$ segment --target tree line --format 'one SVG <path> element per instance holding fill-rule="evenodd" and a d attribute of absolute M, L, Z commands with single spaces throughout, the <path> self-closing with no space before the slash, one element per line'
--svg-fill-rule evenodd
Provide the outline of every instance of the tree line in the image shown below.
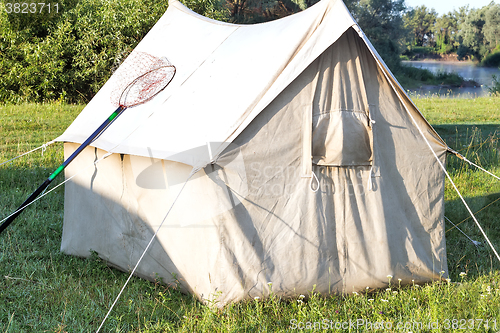
<path fill-rule="evenodd" d="M 58 0 L 52 11 L 22 13 L 21 8 L 12 6 L 13 0 L 2 0 L 0 15 L 0 102 L 17 103 L 27 101 L 43 102 L 57 100 L 74 103 L 87 103 L 110 76 L 112 72 L 134 48 L 166 10 L 168 1 L 142 0 Z M 408 54 L 420 48 L 431 48 L 439 53 L 457 52 L 461 58 L 469 57 L 483 61 L 498 51 L 500 11 L 498 5 L 492 4 L 476 11 L 463 8 L 456 12 L 440 17 L 433 11 L 424 7 L 406 8 L 403 0 L 344 0 L 346 5 L 390 68 L 398 75 L 408 76 L 408 70 L 401 65 L 400 55 L 404 52 Z M 183 0 L 184 4 L 199 14 L 222 21 L 243 24 L 264 22 L 290 15 L 314 5 L 319 0 Z"/>
<path fill-rule="evenodd" d="M 405 28 L 410 32 L 409 39 L 406 43 L 407 48 L 405 53 L 409 55 L 424 51 L 441 55 L 445 54 L 456 53 L 459 60 L 468 59 L 476 60 L 487 66 L 499 67 L 500 63 L 500 5 L 492 2 L 490 4 L 478 9 L 471 9 L 467 6 L 440 16 L 432 9 L 422 6 L 408 10 L 403 16 Z"/>

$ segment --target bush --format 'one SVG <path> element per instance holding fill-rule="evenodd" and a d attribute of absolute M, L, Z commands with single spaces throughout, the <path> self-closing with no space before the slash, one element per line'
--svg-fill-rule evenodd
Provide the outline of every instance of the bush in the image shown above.
<path fill-rule="evenodd" d="M 430 56 L 434 56 L 436 53 L 433 47 L 415 46 L 411 46 L 402 54 L 411 60 L 429 57 Z"/>
<path fill-rule="evenodd" d="M 495 75 L 493 75 L 492 78 L 492 86 L 490 87 L 488 87 L 490 94 L 495 95 L 499 95 L 500 93 L 500 78 Z"/>
<path fill-rule="evenodd" d="M 166 4 L 159 5 L 152 1 L 87 0 L 76 3 L 61 3 L 58 14 L 45 17 L 40 26 L 25 22 L 23 14 L 10 14 L 2 21 L 2 44 L 8 44 L 7 52 L 0 53 L 0 100 L 9 102 L 32 101 L 42 102 L 50 100 L 63 99 L 69 102 L 84 102 L 89 100 L 110 76 L 110 68 L 132 50 L 166 9 Z"/>
<path fill-rule="evenodd" d="M 457 87 L 462 85 L 466 83 L 463 77 L 456 73 L 440 72 L 435 74 L 429 70 L 410 66 L 401 66 L 394 72 L 398 80 L 401 84 L 407 88 L 415 87 L 419 86 L 423 84 L 432 85 L 444 85 Z"/>
<path fill-rule="evenodd" d="M 490 54 L 484 58 L 481 62 L 481 66 L 490 67 L 500 67 L 500 51 L 495 53 Z"/>
<path fill-rule="evenodd" d="M 433 73 L 430 70 L 426 69 L 418 68 L 410 66 L 401 66 L 397 73 L 398 76 L 405 76 L 406 78 L 418 81 L 430 81 L 434 79 L 435 77 Z"/>
<path fill-rule="evenodd" d="M 454 50 L 455 52 L 455 47 L 451 44 L 442 44 L 442 46 L 438 49 L 437 53 L 444 55 L 452 53 Z"/>
<path fill-rule="evenodd" d="M 461 43 L 457 50 L 458 60 L 464 60 L 468 59 L 469 55 L 471 52 L 471 50 L 467 47 L 462 44 Z"/>
<path fill-rule="evenodd" d="M 464 78 L 462 77 L 458 74 L 456 73 L 440 72 L 435 75 L 436 76 L 436 80 L 441 84 L 455 86 L 459 86 L 464 82 Z"/>
<path fill-rule="evenodd" d="M 0 102 L 41 102 L 59 100 L 72 103 L 89 101 L 109 77 L 112 69 L 118 65 L 135 47 L 167 9 L 167 1 L 141 0 L 59 0 L 59 13 L 43 14 L 8 14 L 2 9 L 0 16 Z M 204 10 L 209 17 L 223 17 L 215 2 L 202 0 L 190 2 L 191 6 L 198 3 L 199 10 Z"/>

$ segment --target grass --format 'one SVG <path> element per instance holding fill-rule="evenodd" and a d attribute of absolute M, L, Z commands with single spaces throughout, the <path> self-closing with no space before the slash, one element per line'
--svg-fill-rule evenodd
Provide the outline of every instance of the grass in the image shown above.
<path fill-rule="evenodd" d="M 450 281 L 400 287 L 398 281 L 390 280 L 391 286 L 388 290 L 371 290 L 355 295 L 322 297 L 314 292 L 285 301 L 273 296 L 266 300 L 252 300 L 230 305 L 222 310 L 203 305 L 191 296 L 180 293 L 176 287 L 133 278 L 106 323 L 103 332 L 278 332 L 311 328 L 313 332 L 325 328 L 340 332 L 343 325 L 353 331 L 373 331 L 383 325 L 386 332 L 447 332 L 455 328 L 464 331 L 496 332 L 500 330 L 500 265 L 486 246 L 475 247 L 455 228 L 448 224 L 446 232 Z M 0 236 L 0 332 L 95 332 L 129 274 L 108 267 L 95 254 L 86 259 L 63 255 L 59 249 L 62 230 L 64 191 L 59 188 L 27 210 Z M 496 174 L 500 174 L 499 140 L 500 136 L 500 96 L 471 99 L 416 98 L 415 102 L 450 146 Z M 52 104 L 42 105 L 0 106 L 0 163 L 58 137 L 83 107 Z M 39 151 L 0 167 L 0 219 L 12 212 L 62 161 L 62 145 L 56 142 L 42 155 Z M 448 161 L 448 169 L 495 246 L 500 251 L 500 182 L 450 157 Z M 445 190 L 446 216 L 473 239 L 484 243 L 481 235 L 448 183 Z"/>
<path fill-rule="evenodd" d="M 477 98 L 442 98 L 415 96 L 414 101 L 420 110 L 432 125 L 452 124 L 469 125 L 477 125 L 494 124 L 498 125 L 500 117 L 500 111 L 498 107 L 499 98 L 490 96 Z"/>

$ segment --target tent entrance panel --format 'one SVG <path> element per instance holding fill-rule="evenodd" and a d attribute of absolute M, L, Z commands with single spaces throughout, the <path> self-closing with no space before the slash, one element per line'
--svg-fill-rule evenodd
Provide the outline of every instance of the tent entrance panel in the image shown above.
<path fill-rule="evenodd" d="M 313 83 L 312 128 L 312 162 L 317 165 L 332 166 L 368 166 L 372 164 L 372 156 L 373 138 L 364 76 L 366 71 L 375 64 L 373 60 L 369 58 L 369 52 L 360 37 L 353 29 L 349 29 L 329 48 L 315 61 L 316 73 Z"/>

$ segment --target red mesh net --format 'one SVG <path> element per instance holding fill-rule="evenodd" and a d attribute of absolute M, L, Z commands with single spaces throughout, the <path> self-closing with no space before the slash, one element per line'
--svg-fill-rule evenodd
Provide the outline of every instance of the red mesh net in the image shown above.
<path fill-rule="evenodd" d="M 134 51 L 127 57 L 114 74 L 116 85 L 111 94 L 111 101 L 114 105 L 119 106 L 129 107 L 143 103 L 151 99 L 168 85 L 172 79 L 175 73 L 175 67 L 165 58 L 158 58 L 143 52 Z"/>

